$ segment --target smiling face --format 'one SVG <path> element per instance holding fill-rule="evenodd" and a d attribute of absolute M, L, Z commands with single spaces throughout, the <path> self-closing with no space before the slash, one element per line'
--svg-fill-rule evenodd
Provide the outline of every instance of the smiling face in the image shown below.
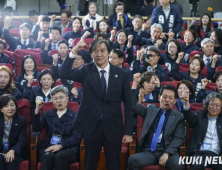
<path fill-rule="evenodd" d="M 184 36 L 184 41 L 188 44 L 192 43 L 194 40 L 193 34 L 189 31 L 186 31 L 186 32 Z"/>
<path fill-rule="evenodd" d="M 27 58 L 24 63 L 24 67 L 25 71 L 32 71 L 33 73 L 34 67 L 34 62 L 31 58 Z"/>
<path fill-rule="evenodd" d="M 77 19 L 76 18 L 73 22 L 72 27 L 73 25 L 73 31 L 76 32 L 80 30 L 81 24 L 79 20 Z"/>
<path fill-rule="evenodd" d="M 13 100 L 10 100 L 7 105 L 2 108 L 1 111 L 3 113 L 4 117 L 11 118 L 16 112 L 16 105 Z"/>
<path fill-rule="evenodd" d="M 62 13 L 61 15 L 61 19 L 60 20 L 63 25 L 68 24 L 69 20 L 69 19 L 66 13 Z"/>
<path fill-rule="evenodd" d="M 97 11 L 97 8 L 95 4 L 92 4 L 90 5 L 88 11 L 89 9 L 89 14 L 91 15 L 95 15 Z"/>
<path fill-rule="evenodd" d="M 125 44 L 127 40 L 126 34 L 124 32 L 120 32 L 117 37 L 117 40 L 120 45 L 125 45 Z"/>
<path fill-rule="evenodd" d="M 214 117 L 218 116 L 221 112 L 221 108 L 222 102 L 219 98 L 214 98 L 216 99 L 212 99 L 209 103 L 208 110 L 208 114 L 213 117 Z"/>
<path fill-rule="evenodd" d="M 8 72 L 4 70 L 1 70 L 0 73 L 0 87 L 1 89 L 5 88 L 8 84 L 10 80 L 10 76 Z"/>

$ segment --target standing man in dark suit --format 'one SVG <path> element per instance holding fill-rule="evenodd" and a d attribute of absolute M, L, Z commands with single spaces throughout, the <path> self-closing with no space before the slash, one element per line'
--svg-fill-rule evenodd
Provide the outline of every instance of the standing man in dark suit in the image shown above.
<path fill-rule="evenodd" d="M 184 142 L 185 136 L 185 125 L 184 116 L 179 112 L 173 109 L 173 107 L 177 100 L 177 93 L 175 87 L 168 85 L 161 87 L 159 99 L 160 103 L 160 108 L 153 105 L 149 105 L 146 107 L 136 102 L 136 97 L 132 96 L 133 109 L 134 113 L 139 115 L 144 118 L 144 122 L 139 145 L 139 152 L 131 156 L 128 161 L 128 170 L 139 170 L 143 167 L 151 165 L 159 165 L 168 169 L 181 170 L 185 168 L 183 165 L 178 165 L 179 161 L 179 157 L 178 150 L 180 146 Z M 156 85 L 159 83 L 153 76 L 150 82 Z M 139 80 L 142 74 L 138 73 L 134 75 L 134 79 Z"/>
<path fill-rule="evenodd" d="M 217 157 L 221 157 L 222 149 L 222 128 L 221 130 L 222 124 L 222 117 L 221 113 L 222 109 L 222 94 L 215 92 L 211 92 L 206 98 L 203 102 L 204 106 L 204 112 L 198 111 L 198 109 L 195 113 L 191 113 L 189 101 L 189 95 L 190 94 L 186 93 L 184 106 L 183 111 L 184 116 L 188 123 L 194 128 L 191 139 L 190 143 L 187 149 L 187 156 L 202 157 L 202 162 L 198 161 L 198 164 L 190 164 L 191 170 L 201 170 L 207 168 L 221 170 L 222 166 L 219 162 L 215 164 L 216 163 L 209 163 L 206 165 L 205 159 L 213 156 Z"/>
<path fill-rule="evenodd" d="M 84 170 L 96 170 L 102 145 L 104 148 L 106 160 L 106 166 L 108 170 L 120 170 L 120 158 L 122 142 L 127 143 L 132 142 L 132 135 L 133 131 L 132 122 L 132 112 L 130 88 L 128 73 L 122 69 L 112 65 L 108 61 L 109 54 L 111 50 L 109 43 L 105 40 L 95 40 L 92 42 L 89 50 L 94 61 L 91 63 L 84 66 L 80 69 L 76 70 L 71 69 L 75 57 L 78 51 L 84 49 L 86 45 L 83 39 L 74 47 L 69 55 L 65 60 L 60 71 L 60 77 L 63 78 L 73 80 L 81 83 L 83 88 L 83 98 L 80 106 L 78 115 L 76 120 L 77 126 L 83 134 L 85 149 L 85 153 Z M 123 129 L 123 120 L 121 110 L 121 103 L 123 100 L 125 113 L 124 115 L 125 121 L 125 128 Z"/>

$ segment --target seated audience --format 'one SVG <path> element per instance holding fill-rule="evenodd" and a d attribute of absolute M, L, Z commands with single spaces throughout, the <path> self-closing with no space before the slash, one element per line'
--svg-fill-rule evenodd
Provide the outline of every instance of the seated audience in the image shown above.
<path fill-rule="evenodd" d="M 179 42 L 177 40 L 173 39 L 172 39 L 168 41 L 166 45 L 165 53 L 161 53 L 161 57 L 159 61 L 159 64 L 162 64 L 167 66 L 169 71 L 171 71 L 172 68 L 178 58 L 178 54 L 181 52 L 181 48 Z M 180 63 L 186 63 L 184 59 L 182 58 L 180 61 Z"/>
<path fill-rule="evenodd" d="M 79 150 L 79 146 L 81 134 L 78 130 L 74 128 L 75 126 L 75 120 L 77 116 L 77 113 L 73 111 L 69 108 L 67 106 L 69 100 L 68 93 L 68 89 L 60 85 L 53 88 L 50 93 L 54 107 L 53 109 L 43 113 L 43 115 L 40 119 L 40 111 L 43 105 L 44 101 L 40 99 L 36 101 L 36 108 L 34 112 L 33 121 L 33 129 L 36 133 L 40 131 L 46 127 L 47 129 L 47 134 L 44 141 L 40 145 L 38 150 L 40 157 L 39 159 L 41 163 L 41 169 L 45 169 L 49 170 L 56 169 L 68 169 L 69 165 L 78 161 Z"/>
<path fill-rule="evenodd" d="M 195 91 L 195 96 L 196 96 L 198 92 L 201 88 L 201 80 L 205 78 L 201 73 L 201 72 L 205 65 L 203 61 L 200 57 L 196 56 L 195 56 L 190 60 L 189 65 L 189 71 L 187 72 L 180 72 L 179 69 L 179 64 L 181 59 L 183 58 L 184 54 L 184 53 L 180 52 L 178 58 L 172 68 L 171 73 L 171 78 L 172 78 L 177 81 L 184 80 L 189 80 L 193 85 L 196 92 Z"/>
<path fill-rule="evenodd" d="M 97 29 L 98 33 L 104 34 L 108 37 L 106 38 L 110 38 L 111 35 L 109 30 L 109 26 L 107 20 L 103 20 L 105 19 L 101 20 L 98 22 Z"/>
<path fill-rule="evenodd" d="M 113 9 L 113 14 L 110 15 L 108 19 L 109 26 L 112 30 L 114 27 L 117 31 L 121 29 L 124 29 L 128 27 L 132 27 L 130 18 L 125 14 L 124 13 L 124 6 L 125 6 L 123 2 L 116 2 Z"/>
<path fill-rule="evenodd" d="M 5 54 L 4 53 L 5 50 L 7 46 L 6 42 L 2 39 L 0 39 L 0 63 L 9 63 L 9 56 Z"/>
<path fill-rule="evenodd" d="M 186 80 L 183 80 L 177 84 L 177 90 L 178 96 L 176 104 L 175 104 L 178 110 L 178 111 L 182 113 L 185 100 L 184 101 L 184 97 L 188 92 L 190 103 L 196 103 L 195 98 L 194 100 L 195 96 L 195 91 L 193 87 L 193 85 L 190 81 Z"/>
<path fill-rule="evenodd" d="M 17 170 L 20 163 L 27 158 L 26 145 L 26 119 L 23 117 L 19 116 L 17 112 L 18 106 L 16 100 L 12 95 L 8 94 L 5 94 L 0 97 L 0 137 L 1 141 L 0 154 L 0 162 L 1 170 Z"/>
<path fill-rule="evenodd" d="M 88 13 L 87 15 L 83 17 L 82 22 L 82 24 L 85 31 L 89 26 L 90 28 L 90 20 L 93 20 L 93 30 L 95 30 L 97 28 L 98 22 L 102 20 L 103 18 L 103 17 L 97 14 L 97 7 L 95 2 L 89 2 L 88 7 Z"/>
<path fill-rule="evenodd" d="M 203 51 L 200 56 L 200 58 L 202 58 L 204 62 L 207 67 L 208 79 L 211 80 L 212 80 L 213 77 L 216 71 L 216 69 L 218 66 L 222 66 L 222 61 L 220 57 L 218 56 L 220 55 L 214 55 L 214 42 L 213 40 L 209 38 L 204 38 L 206 39 L 202 40 L 201 44 L 202 50 Z"/>
<path fill-rule="evenodd" d="M 168 79 L 168 74 L 167 76 L 168 70 L 164 67 L 160 66 L 158 63 L 158 61 L 160 57 L 160 52 L 157 47 L 153 46 L 150 46 L 145 49 L 145 53 L 143 64 L 141 67 L 140 62 L 140 54 L 136 56 L 138 57 L 136 59 L 133 63 L 133 73 L 139 73 L 137 72 L 143 73 L 147 71 L 152 71 L 156 74 L 160 81 L 160 82 L 167 81 Z"/>
<path fill-rule="evenodd" d="M 73 17 L 73 22 L 72 26 L 73 30 L 65 33 L 65 34 L 62 35 L 62 39 L 63 37 L 69 44 L 69 48 L 72 48 L 72 44 L 74 39 L 77 38 L 81 38 L 86 31 L 91 32 L 90 33 L 90 35 L 89 36 L 91 37 L 88 37 L 89 38 L 93 37 L 94 33 L 93 35 L 93 27 L 92 23 L 93 25 L 92 21 L 91 24 L 88 29 L 85 30 L 85 31 L 81 31 L 81 25 L 82 27 L 81 19 L 77 17 L 75 17 L 74 19 Z M 87 38 L 87 37 L 84 37 L 86 38 Z"/>
<path fill-rule="evenodd" d="M 210 38 L 214 40 L 215 44 L 214 48 L 214 52 L 215 52 L 220 55 L 221 58 L 222 54 L 222 30 L 220 29 L 216 29 L 212 31 L 210 35 Z"/>
<path fill-rule="evenodd" d="M 32 31 L 31 32 L 34 30 L 37 23 L 39 19 L 39 13 L 35 10 L 31 10 L 28 12 L 29 20 L 26 22 L 32 27 Z"/>
<path fill-rule="evenodd" d="M 177 94 L 176 89 L 172 86 L 166 85 L 161 88 L 159 100 L 160 100 L 160 108 L 156 106 L 151 104 L 147 106 L 143 106 L 136 102 L 136 100 L 134 96 L 138 94 L 133 94 L 132 98 L 133 108 L 134 113 L 140 115 L 144 120 L 143 127 L 142 131 L 138 150 L 139 152 L 130 156 L 128 160 L 128 170 L 139 170 L 146 166 L 155 165 L 159 165 L 164 168 L 177 170 L 181 170 L 185 169 L 184 165 L 178 163 L 180 157 L 178 152 L 179 148 L 183 143 L 185 139 L 185 127 L 184 116 L 179 112 L 173 109 L 173 107 L 176 102 L 177 98 Z"/>
<path fill-rule="evenodd" d="M 23 94 L 23 98 L 29 100 L 31 105 L 31 108 L 34 109 L 35 107 L 36 101 L 39 99 L 44 100 L 42 101 L 47 102 L 51 101 L 51 98 L 50 93 L 55 81 L 55 77 L 53 71 L 50 69 L 46 69 L 41 71 L 38 78 L 39 86 L 34 86 L 32 87 L 31 85 L 33 81 L 34 76 L 29 76 L 28 79 L 28 83 L 26 88 L 24 89 Z"/>
<path fill-rule="evenodd" d="M 216 83 L 216 89 L 214 90 L 206 91 L 206 89 L 205 89 L 209 81 L 205 78 L 206 79 L 202 79 L 202 83 L 201 88 L 198 93 L 197 96 L 196 100 L 198 103 L 202 103 L 203 101 L 203 99 L 205 99 L 207 95 L 211 93 L 211 92 L 215 92 L 220 93 L 222 94 L 222 71 L 218 71 L 214 76 L 212 80 L 213 80 L 214 83 Z"/>
<path fill-rule="evenodd" d="M 112 49 L 111 54 L 110 52 L 109 62 L 114 65 L 123 69 L 127 72 L 129 76 L 129 80 L 131 81 L 133 80 L 133 76 L 132 71 L 127 68 L 123 66 L 123 62 L 124 62 L 125 55 L 122 50 L 116 49 Z"/>
<path fill-rule="evenodd" d="M 146 71 L 148 72 L 144 72 L 141 76 L 141 73 L 138 73 L 134 74 L 132 87 L 130 88 L 132 89 L 131 91 L 132 93 L 136 93 L 138 95 L 135 95 L 136 99 L 137 99 L 138 103 L 159 103 L 158 94 L 159 96 L 160 86 L 160 82 L 158 78 L 154 72 Z M 138 98 L 142 100 L 140 101 L 138 101 Z"/>
<path fill-rule="evenodd" d="M 17 49 L 25 49 L 34 48 L 35 46 L 34 41 L 30 38 L 31 32 L 31 26 L 29 24 L 25 23 L 22 24 L 19 29 L 21 38 L 16 38 L 12 36 L 9 32 L 9 27 L 11 26 L 7 24 L 7 20 L 10 20 L 10 18 L 5 18 L 6 21 L 4 25 L 4 37 L 7 43 L 9 44 L 9 49 L 10 47 L 12 51 L 15 51 Z"/>
<path fill-rule="evenodd" d="M 138 36 L 137 44 L 140 46 L 146 45 L 150 46 L 154 46 L 153 45 L 157 47 L 161 50 L 165 50 L 166 45 L 165 44 L 161 38 L 160 38 L 162 31 L 162 25 L 160 24 L 156 24 L 156 23 L 152 25 L 150 29 L 151 32 L 150 33 L 151 37 L 149 39 L 143 38 L 143 34 L 142 34 Z M 142 32 L 145 32 L 145 28 L 142 28 Z M 172 36 L 173 35 L 174 37 L 174 34 L 170 35 Z"/>
<path fill-rule="evenodd" d="M 200 31 L 201 31 L 200 26 L 198 25 L 194 25 L 190 26 L 190 29 L 194 30 L 196 33 L 196 38 L 195 43 L 198 48 L 201 49 L 201 42 L 203 39 L 203 38 Z"/>
<path fill-rule="evenodd" d="M 216 156 L 217 158 L 221 156 L 222 147 L 220 143 L 221 139 L 221 135 L 222 117 L 221 113 L 222 99 L 222 95 L 215 92 L 211 92 L 206 98 L 203 102 L 204 108 L 204 113 L 196 109 L 195 113 L 191 113 L 189 98 L 188 94 L 184 97 L 185 101 L 183 108 L 183 113 L 186 120 L 193 128 L 192 136 L 189 144 L 187 148 L 187 156 L 201 157 L 201 160 L 197 163 L 193 162 L 190 166 L 191 170 L 198 169 L 202 169 L 209 168 L 217 170 L 222 169 L 222 165 L 217 161 L 213 163 L 206 161 L 206 157 L 212 157 Z"/>
<path fill-rule="evenodd" d="M 181 51 L 185 53 L 184 58 L 187 63 L 188 63 L 189 59 L 189 54 L 193 51 L 199 51 L 199 49 L 194 43 L 195 39 L 196 41 L 196 36 L 197 36 L 195 31 L 191 29 L 189 29 L 185 31 L 184 38 L 184 42 L 179 44 L 181 44 Z"/>
<path fill-rule="evenodd" d="M 0 66 L 0 96 L 4 94 L 10 94 L 15 97 L 16 100 L 18 100 L 22 99 L 22 95 L 20 91 L 16 88 L 13 80 L 13 76 L 11 70 L 6 66 Z"/>
<path fill-rule="evenodd" d="M 72 12 L 68 10 L 62 10 L 60 14 L 60 21 L 55 21 L 56 17 L 56 15 L 52 15 L 50 24 L 51 28 L 53 26 L 59 27 L 60 28 L 62 33 L 63 33 L 64 29 L 67 28 L 72 28 L 72 22 L 70 22 L 71 16 L 72 16 Z"/>
<path fill-rule="evenodd" d="M 40 15 L 38 19 L 38 21 L 35 26 L 32 30 L 32 38 L 38 42 L 43 42 L 41 41 L 47 38 L 49 38 L 50 31 L 49 29 L 50 27 L 50 23 L 51 19 L 47 16 Z"/>
<path fill-rule="evenodd" d="M 38 78 L 39 72 L 37 71 L 35 59 L 34 60 L 33 56 L 29 55 L 25 55 L 22 61 L 21 69 L 21 73 L 15 78 L 15 84 L 16 86 L 20 91 L 22 94 L 24 90 L 27 86 L 29 77 L 33 77 L 32 78 L 35 82 Z"/>

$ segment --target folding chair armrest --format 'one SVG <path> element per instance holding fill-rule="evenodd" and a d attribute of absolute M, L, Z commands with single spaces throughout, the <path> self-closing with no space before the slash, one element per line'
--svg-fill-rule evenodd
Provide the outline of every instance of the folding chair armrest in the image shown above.
<path fill-rule="evenodd" d="M 181 157 L 182 155 L 182 157 L 186 156 L 186 147 L 184 142 L 180 147 L 179 153 Z"/>
<path fill-rule="evenodd" d="M 29 169 L 33 170 L 36 170 L 37 166 L 37 150 L 38 136 L 34 136 L 31 140 L 30 149 L 30 164 L 31 168 Z"/>
<path fill-rule="evenodd" d="M 136 135 L 133 135 L 133 140 L 129 145 L 129 156 L 131 156 L 131 155 L 136 153 L 136 143 L 137 139 Z"/>

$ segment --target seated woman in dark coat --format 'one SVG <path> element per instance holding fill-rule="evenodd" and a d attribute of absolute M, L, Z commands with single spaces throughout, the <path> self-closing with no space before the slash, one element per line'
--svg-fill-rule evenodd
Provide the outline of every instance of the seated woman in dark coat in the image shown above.
<path fill-rule="evenodd" d="M 0 145 L 0 169 L 3 170 L 17 170 L 19 165 L 26 157 L 26 118 L 22 117 L 17 114 L 17 104 L 16 100 L 12 95 L 8 94 L 5 94 L 0 97 L 0 140 L 1 138 Z"/>
<path fill-rule="evenodd" d="M 29 55 L 25 55 L 22 61 L 21 72 L 17 78 L 16 76 L 15 83 L 16 86 L 20 91 L 22 94 L 24 90 L 27 86 L 28 82 L 28 76 L 33 76 L 33 80 L 37 80 L 38 78 L 39 72 L 37 72 L 36 63 L 34 58 L 32 57 L 34 56 Z"/>
<path fill-rule="evenodd" d="M 55 168 L 56 170 L 69 169 L 68 165 L 78 161 L 79 144 L 81 136 L 80 132 L 74 128 L 77 113 L 67 107 L 69 99 L 68 94 L 68 90 L 66 87 L 59 85 L 52 89 L 50 94 L 52 99 L 53 104 L 55 108 L 49 111 L 43 113 L 43 117 L 40 118 L 40 111 L 43 105 L 44 101 L 40 99 L 36 101 L 36 108 L 34 112 L 33 121 L 33 131 L 38 132 L 47 127 L 47 134 L 45 140 L 40 144 L 39 151 L 40 155 L 41 169 L 53 170 L 51 169 Z"/>

